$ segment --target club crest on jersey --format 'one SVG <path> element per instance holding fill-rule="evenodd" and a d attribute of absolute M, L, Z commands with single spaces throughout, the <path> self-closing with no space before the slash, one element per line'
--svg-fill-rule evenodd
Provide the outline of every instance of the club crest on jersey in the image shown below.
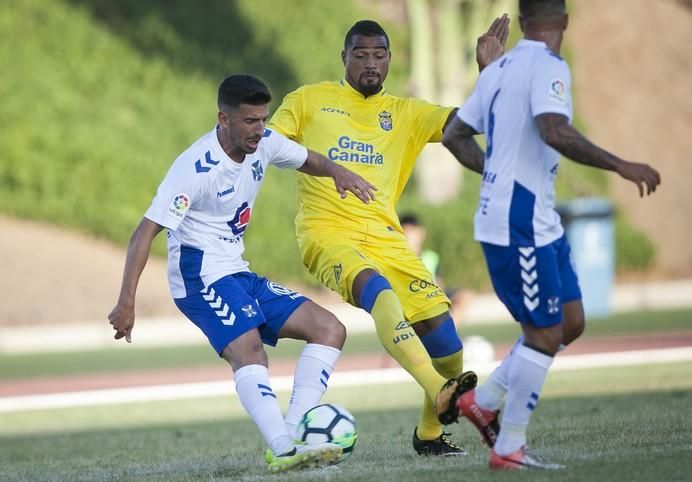
<path fill-rule="evenodd" d="M 549 314 L 556 314 L 559 312 L 560 304 L 560 298 L 555 296 L 556 297 L 552 297 L 548 298 L 547 303 L 547 310 Z"/>
<path fill-rule="evenodd" d="M 190 206 L 190 199 L 188 195 L 184 193 L 180 193 L 175 196 L 168 209 L 168 213 L 178 219 L 182 219 Z"/>
<path fill-rule="evenodd" d="M 392 114 L 386 111 L 383 111 L 378 114 L 379 122 L 380 126 L 383 130 L 388 131 L 392 130 L 393 127 Z"/>
<path fill-rule="evenodd" d="M 262 179 L 263 175 L 263 168 L 259 159 L 252 164 L 252 172 L 254 181 L 259 181 Z"/>
<path fill-rule="evenodd" d="M 333 270 L 336 282 L 339 283 L 341 277 L 342 271 L 342 267 L 341 263 L 338 264 L 333 266 Z"/>
<path fill-rule="evenodd" d="M 228 224 L 232 231 L 234 235 L 239 235 L 243 234 L 247 227 L 250 221 L 251 215 L 251 209 L 246 201 L 236 210 L 234 217 Z"/>

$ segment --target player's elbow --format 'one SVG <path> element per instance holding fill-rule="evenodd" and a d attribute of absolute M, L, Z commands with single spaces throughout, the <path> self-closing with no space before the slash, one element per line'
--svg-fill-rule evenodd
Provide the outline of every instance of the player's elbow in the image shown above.
<path fill-rule="evenodd" d="M 549 113 L 547 114 L 543 114 L 536 117 L 536 122 L 540 136 L 544 143 L 559 151 L 562 148 L 566 138 L 565 133 L 566 133 L 565 128 L 569 127 L 568 121 L 566 117 L 562 115 Z"/>
<path fill-rule="evenodd" d="M 549 129 L 545 130 L 542 130 L 540 134 L 541 138 L 545 144 L 559 151 L 559 149 L 561 138 L 557 133 L 555 129 Z"/>
<path fill-rule="evenodd" d="M 447 129 L 443 134 L 442 142 L 443 146 L 447 148 L 448 150 L 453 151 L 453 147 L 455 140 L 455 136 L 451 133 L 451 129 Z"/>

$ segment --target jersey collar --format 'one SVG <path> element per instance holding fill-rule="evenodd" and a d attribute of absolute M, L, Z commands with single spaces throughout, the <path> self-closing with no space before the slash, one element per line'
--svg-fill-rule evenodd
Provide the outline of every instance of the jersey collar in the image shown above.
<path fill-rule="evenodd" d="M 361 93 L 351 86 L 351 84 L 344 78 L 338 82 L 341 86 L 347 93 L 350 96 L 357 98 L 362 101 L 369 102 L 373 102 L 387 94 L 384 85 L 380 91 L 380 92 L 366 98 Z"/>
<path fill-rule="evenodd" d="M 530 47 L 535 47 L 548 48 L 546 43 L 542 41 L 533 40 L 527 39 L 523 38 L 525 39 L 520 39 L 517 43 L 517 47 L 525 46 Z"/>

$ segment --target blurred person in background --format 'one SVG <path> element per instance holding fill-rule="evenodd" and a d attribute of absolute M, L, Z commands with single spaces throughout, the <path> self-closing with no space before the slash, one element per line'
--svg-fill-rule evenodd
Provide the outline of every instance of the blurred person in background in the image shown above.
<path fill-rule="evenodd" d="M 417 157 L 428 142 L 440 142 L 445 127 L 454 114 L 455 108 L 435 105 L 419 99 L 396 97 L 386 92 L 383 86 L 391 58 L 389 38 L 383 28 L 373 20 L 363 20 L 354 24 L 345 37 L 341 58 L 345 68 L 344 79 L 333 82 L 327 81 L 301 87 L 286 96 L 270 121 L 270 127 L 343 165 L 348 166 L 379 188 L 377 200 L 367 205 L 339 201 L 323 181 L 298 175 L 298 212 L 296 223 L 299 248 L 305 265 L 320 282 L 341 295 L 345 301 L 370 313 L 375 321 L 377 336 L 388 353 L 409 372 L 425 392 L 422 413 L 412 436 L 413 449 L 420 455 L 448 456 L 465 455 L 466 451 L 452 442 L 443 429 L 438 417 L 450 422 L 458 418 L 454 402 L 461 392 L 475 386 L 477 378 L 473 372 L 463 372 L 462 344 L 449 311 L 450 299 L 433 283 L 433 276 L 407 244 L 395 210 L 396 204 L 411 174 Z M 481 69 L 502 54 L 508 34 L 508 17 L 496 19 L 478 41 L 477 60 Z"/>
<path fill-rule="evenodd" d="M 439 270 L 441 261 L 440 256 L 436 251 L 424 247 L 428 236 L 427 228 L 422 224 L 417 215 L 410 213 L 405 213 L 400 216 L 400 223 L 405 237 L 411 249 L 421 260 L 425 266 L 432 275 L 432 279 L 439 289 L 445 292 L 451 302 L 450 312 L 458 330 L 470 303 L 473 297 L 473 292 L 462 286 L 450 287 L 440 275 Z"/>
<path fill-rule="evenodd" d="M 483 384 L 459 397 L 457 404 L 460 413 L 474 424 L 491 448 L 489 462 L 490 468 L 512 470 L 532 468 L 556 469 L 562 466 L 544 461 L 527 449 L 526 433 L 531 415 L 538 403 L 547 373 L 557 352 L 580 336 L 585 326 L 580 287 L 571 259 L 570 248 L 555 208 L 554 181 L 558 171 L 560 154 L 582 164 L 613 171 L 636 184 L 641 196 L 653 193 L 661 181 L 659 173 L 648 165 L 625 161 L 591 143 L 572 126 L 571 74 L 568 64 L 559 55 L 568 20 L 565 0 L 519 0 L 519 22 L 525 37 L 512 50 L 488 66 L 481 74 L 474 90 L 445 131 L 443 143 L 463 165 L 482 175 L 480 201 L 474 219 L 475 239 L 481 242 L 491 280 L 497 295 L 521 326 L 522 335 L 500 365 Z M 485 135 L 487 149 L 483 152 L 473 138 L 481 132 Z M 497 417 L 503 399 L 505 403 L 500 431 Z"/>
<path fill-rule="evenodd" d="M 303 413 L 319 403 L 345 340 L 345 328 L 331 313 L 299 294 L 252 272 L 242 256 L 244 249 L 243 239 L 255 200 L 269 165 L 298 170 L 309 175 L 329 177 L 339 199 L 344 199 L 350 191 L 364 204 L 374 199 L 373 186 L 347 169 L 265 127 L 271 95 L 267 86 L 255 76 L 240 74 L 224 78 L 218 89 L 218 124 L 178 157 L 169 170 L 149 208 L 130 239 L 119 300 L 108 316 L 117 338 L 130 342 L 135 319 L 135 299 L 138 282 L 150 253 L 152 241 L 163 229 L 168 229 L 169 286 L 176 305 L 207 337 L 214 350 L 231 365 L 239 400 L 259 429 L 269 448 L 264 456 L 271 472 L 332 464 L 342 460 L 342 447 L 331 443 L 309 445 L 294 443 L 296 428 Z M 297 363 L 293 390 L 285 421 L 269 381 L 267 356 L 262 344 L 276 345 L 279 338 L 292 338 L 307 342 Z"/>
<path fill-rule="evenodd" d="M 427 238 L 427 229 L 421 223 L 417 216 L 411 213 L 404 213 L 399 218 L 402 229 L 410 248 L 421 260 L 432 276 L 436 284 L 443 289 L 439 276 L 438 271 L 440 260 L 439 254 L 433 250 L 424 248 L 425 242 Z"/>

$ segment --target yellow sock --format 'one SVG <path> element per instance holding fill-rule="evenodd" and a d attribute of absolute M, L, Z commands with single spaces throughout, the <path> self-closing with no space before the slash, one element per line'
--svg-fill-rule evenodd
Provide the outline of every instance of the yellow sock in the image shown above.
<path fill-rule="evenodd" d="M 426 394 L 416 430 L 417 439 L 426 440 L 433 440 L 439 438 L 443 431 L 442 426 L 439 422 L 434 410 L 433 404 L 430 398 Z"/>
<path fill-rule="evenodd" d="M 404 320 L 403 310 L 395 293 L 390 289 L 385 289 L 378 294 L 371 310 L 371 314 L 375 321 L 377 334 L 382 344 L 390 355 L 412 376 L 425 391 L 427 396 L 431 401 L 435 399 L 439 391 L 446 381 L 435 369 L 425 348 L 413 329 Z"/>
<path fill-rule="evenodd" d="M 463 349 L 446 356 L 438 358 L 432 358 L 432 363 L 434 367 L 441 376 L 447 379 L 456 378 L 463 372 Z"/>
<path fill-rule="evenodd" d="M 421 412 L 417 430 L 417 435 L 419 439 L 426 440 L 432 440 L 438 438 L 442 433 L 442 426 L 439 422 L 435 413 L 432 401 L 426 396 L 424 402 L 423 408 Z M 432 358 L 432 363 L 437 372 L 445 379 L 456 378 L 463 372 L 463 365 L 462 350 L 446 356 L 438 358 Z"/>

